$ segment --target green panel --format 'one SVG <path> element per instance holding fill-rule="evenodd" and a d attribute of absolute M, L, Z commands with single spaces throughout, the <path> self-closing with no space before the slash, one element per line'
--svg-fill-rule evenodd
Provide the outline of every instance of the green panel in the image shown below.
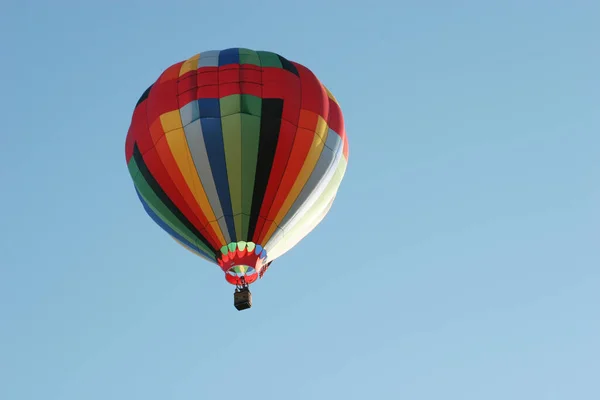
<path fill-rule="evenodd" d="M 134 158 L 132 158 L 128 166 L 131 175 L 135 176 L 134 183 L 141 195 L 155 213 L 171 228 L 185 238 L 191 243 L 193 243 L 210 255 L 214 255 L 214 251 L 208 247 L 201 241 L 186 227 L 179 220 L 164 204 L 154 192 L 140 172 Z"/>
<path fill-rule="evenodd" d="M 260 97 L 245 94 L 241 95 L 240 104 L 240 110 L 242 113 L 251 115 L 259 117 L 261 116 L 262 100 Z"/>
<path fill-rule="evenodd" d="M 260 118 L 256 116 L 245 114 L 241 114 L 242 136 L 241 153 L 241 211 L 244 215 L 241 215 L 241 229 L 239 238 L 250 240 L 248 233 L 252 203 L 259 145 L 260 129 Z"/>
<path fill-rule="evenodd" d="M 141 174 L 137 165 L 135 161 L 135 158 L 132 154 L 132 156 L 127 163 L 128 170 L 133 181 L 135 182 L 135 180 L 139 174 Z"/>
<path fill-rule="evenodd" d="M 271 52 L 263 51 L 258 51 L 257 53 L 260 58 L 261 66 L 264 67 L 273 67 L 282 68 L 282 65 L 280 60 L 277 54 Z"/>
<path fill-rule="evenodd" d="M 247 244 L 247 248 L 249 252 L 254 252 L 256 246 L 254 242 L 248 242 Z"/>
<path fill-rule="evenodd" d="M 238 114 L 221 117 L 224 146 L 231 202 L 234 218 L 235 232 L 238 239 L 244 239 L 242 231 L 241 217 L 235 217 L 242 212 L 242 123 L 241 119 L 243 114 Z"/>
<path fill-rule="evenodd" d="M 235 94 L 224 97 L 220 99 L 220 113 L 221 117 L 229 116 L 241 112 L 241 97 L 239 94 Z"/>
<path fill-rule="evenodd" d="M 245 239 L 244 233 L 243 228 L 244 230 L 244 225 L 243 215 L 240 213 L 236 214 L 235 213 L 233 217 L 234 221 L 234 225 L 236 230 L 237 235 L 237 239 Z M 241 197 L 240 199 L 240 205 L 241 203 Z"/>
<path fill-rule="evenodd" d="M 237 247 L 237 244 L 234 242 L 228 244 L 228 247 L 231 252 L 235 252 Z"/>
<path fill-rule="evenodd" d="M 231 95 L 220 99 L 220 106 L 225 154 L 235 230 L 237 240 L 249 239 L 247 235 L 249 229 L 252 197 L 253 193 L 259 140 L 262 99 L 256 96 L 248 95 Z"/>
<path fill-rule="evenodd" d="M 240 64 L 250 64 L 254 65 L 261 66 L 260 58 L 256 52 L 252 50 L 243 48 L 239 48 L 239 54 Z"/>

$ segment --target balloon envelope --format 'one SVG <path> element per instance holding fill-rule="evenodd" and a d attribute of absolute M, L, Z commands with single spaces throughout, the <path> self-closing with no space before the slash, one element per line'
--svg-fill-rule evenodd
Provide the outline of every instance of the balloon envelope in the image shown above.
<path fill-rule="evenodd" d="M 197 255 L 220 266 L 230 284 L 239 284 L 242 275 L 249 284 L 263 274 L 269 263 L 289 250 L 317 226 L 329 211 L 346 170 L 348 155 L 348 146 L 341 109 L 333 95 L 307 67 L 271 52 L 233 48 L 204 52 L 168 67 L 143 94 L 135 107 L 126 140 L 126 160 L 138 197 L 149 216 L 180 244 Z"/>

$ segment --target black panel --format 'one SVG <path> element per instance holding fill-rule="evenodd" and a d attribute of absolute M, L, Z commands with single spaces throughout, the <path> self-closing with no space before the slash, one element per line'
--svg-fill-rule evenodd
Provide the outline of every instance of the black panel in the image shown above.
<path fill-rule="evenodd" d="M 299 73 L 297 69 L 290 61 L 283 57 L 278 55 L 278 56 L 283 68 L 284 69 L 294 74 L 299 77 Z"/>
<path fill-rule="evenodd" d="M 136 102 L 136 107 L 148 97 L 149 93 L 153 86 L 154 85 L 150 85 L 150 87 L 148 87 L 139 99 L 137 103 Z"/>
<path fill-rule="evenodd" d="M 258 155 L 250 218 L 248 234 L 250 241 L 255 232 L 258 218 L 265 194 L 271 171 L 279 138 L 283 108 L 283 99 L 263 99 L 261 109 L 261 119 Z"/>

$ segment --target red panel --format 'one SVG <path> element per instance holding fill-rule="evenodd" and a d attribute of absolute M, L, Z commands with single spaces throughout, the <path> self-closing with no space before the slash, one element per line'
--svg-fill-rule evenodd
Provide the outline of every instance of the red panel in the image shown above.
<path fill-rule="evenodd" d="M 135 140 L 134 135 L 132 131 L 131 125 L 126 136 L 125 145 L 125 153 L 126 161 L 128 164 L 130 160 L 133 155 L 133 151 L 135 143 Z"/>
<path fill-rule="evenodd" d="M 341 109 L 337 103 L 330 99 L 330 113 L 328 122 L 328 126 L 337 133 L 340 137 L 342 141 L 343 145 L 343 153 L 347 161 L 349 151 L 348 146 L 348 142 L 346 134 L 344 121 L 343 116 Z"/>
<path fill-rule="evenodd" d="M 144 134 L 148 132 L 148 127 L 146 115 L 146 100 L 144 100 L 135 108 L 133 113 L 132 118 L 129 129 L 127 134 L 125 146 L 126 156 L 127 163 L 133 155 L 134 148 L 135 142 L 139 140 L 139 136 Z M 143 151 L 141 148 L 140 146 L 140 150 Z"/>
<path fill-rule="evenodd" d="M 219 76 L 216 67 L 214 70 L 202 71 L 198 71 L 196 76 L 197 82 L 197 87 L 202 87 L 210 85 L 218 85 L 219 81 Z"/>
<path fill-rule="evenodd" d="M 330 100 L 324 87 L 320 84 L 323 96 L 323 101 L 321 113 L 321 117 L 326 121 L 330 118 L 329 117 L 331 111 L 331 107 Z"/>
<path fill-rule="evenodd" d="M 218 78 L 219 84 L 227 83 L 240 82 L 240 70 L 239 65 L 229 65 L 226 67 L 220 67 L 218 74 Z"/>
<path fill-rule="evenodd" d="M 201 67 L 196 70 L 198 74 L 202 73 L 213 72 L 217 72 L 219 68 L 216 66 L 204 66 L 202 67 Z"/>
<path fill-rule="evenodd" d="M 301 87 L 299 79 L 290 72 L 277 68 L 266 67 L 263 76 L 262 98 L 278 98 L 284 100 L 282 118 L 297 125 L 301 103 Z"/>
<path fill-rule="evenodd" d="M 199 87 L 197 91 L 196 97 L 197 99 L 208 98 L 218 98 L 219 96 L 219 87 L 216 83 L 215 85 L 205 86 Z"/>
<path fill-rule="evenodd" d="M 283 94 L 284 103 L 283 107 L 282 118 L 293 123 L 297 126 L 300 117 L 301 103 L 301 86 L 299 80 L 294 78 L 296 77 L 290 73 L 289 75 L 293 77 L 290 82 L 287 82 L 285 86 L 282 85 L 284 96 Z"/>
<path fill-rule="evenodd" d="M 252 70 L 262 72 L 263 68 L 263 67 L 253 64 L 239 64 L 241 70 Z"/>
<path fill-rule="evenodd" d="M 178 96 L 178 102 L 181 107 L 182 107 L 193 101 L 197 100 L 197 93 L 199 89 L 193 89 L 182 93 L 180 92 Z"/>
<path fill-rule="evenodd" d="M 240 64 L 236 63 L 228 63 L 228 64 L 217 67 L 219 71 L 225 71 L 233 69 L 238 70 L 239 70 L 240 66 Z"/>
<path fill-rule="evenodd" d="M 240 94 L 244 94 L 251 95 L 262 98 L 262 87 L 260 84 L 254 83 L 244 82 L 240 82 Z"/>
<path fill-rule="evenodd" d="M 177 89 L 178 93 L 182 93 L 196 88 L 197 86 L 197 80 L 195 71 L 190 71 L 182 76 L 179 80 L 177 84 Z"/>
<path fill-rule="evenodd" d="M 280 83 L 288 82 L 291 80 L 295 80 L 298 78 L 289 72 L 280 68 L 274 67 L 263 67 L 262 80 L 263 84 L 272 83 L 277 83 L 282 84 Z"/>
<path fill-rule="evenodd" d="M 248 82 L 257 83 L 259 84 L 262 83 L 262 71 L 259 69 L 248 68 L 244 65 L 240 70 L 240 80 L 244 82 Z"/>
<path fill-rule="evenodd" d="M 143 154 L 149 150 L 154 146 L 150 133 L 148 123 L 148 119 L 146 114 L 148 101 L 147 99 L 138 106 L 134 112 L 133 116 L 132 125 L 131 131 L 137 144 L 140 151 Z"/>
<path fill-rule="evenodd" d="M 227 282 L 231 283 L 233 285 L 241 285 L 242 283 L 240 278 L 235 276 L 232 276 L 228 274 L 225 274 Z M 256 281 L 258 277 L 258 276 L 257 272 L 253 274 L 245 277 L 245 280 L 246 284 L 250 284 Z"/>
<path fill-rule="evenodd" d="M 179 109 L 177 90 L 177 81 L 173 80 L 162 83 L 158 83 L 153 86 L 148 97 L 148 107 L 147 111 L 148 117 L 148 121 L 151 123 L 162 115 L 170 111 L 177 110 Z"/>
<path fill-rule="evenodd" d="M 217 97 L 221 98 L 232 95 L 238 94 L 242 93 L 241 92 L 240 82 L 233 82 L 231 83 L 221 83 L 219 86 L 219 96 Z"/>
<path fill-rule="evenodd" d="M 327 121 L 329 127 L 336 132 L 342 137 L 344 129 L 343 117 L 340 108 L 333 100 L 329 99 L 330 107 L 329 117 Z"/>
<path fill-rule="evenodd" d="M 250 251 L 247 249 L 241 250 L 237 250 L 234 252 L 230 252 L 217 258 L 217 262 L 224 272 L 228 271 L 230 269 L 235 266 L 241 265 L 250 266 L 258 271 L 263 265 L 263 261 L 254 251 Z"/>
<path fill-rule="evenodd" d="M 299 64 L 294 64 L 298 70 L 300 77 L 302 96 L 302 108 L 318 114 L 326 118 L 325 112 L 327 107 L 324 105 L 328 104 L 329 99 L 326 92 L 317 78 L 309 69 Z"/>
<path fill-rule="evenodd" d="M 166 69 L 157 80 L 157 84 L 161 84 L 164 83 L 178 79 L 182 64 L 185 62 L 183 61 L 182 61 L 175 64 L 174 64 Z"/>
<path fill-rule="evenodd" d="M 286 91 L 284 87 L 285 83 L 281 81 L 265 81 L 262 85 L 262 99 L 270 98 L 274 98 L 283 99 Z"/>
<path fill-rule="evenodd" d="M 256 240 L 260 234 L 265 225 L 270 225 L 270 222 L 266 220 L 266 217 L 260 216 L 257 219 L 255 230 L 252 241 Z M 263 201 L 261 208 L 261 214 L 263 211 L 264 206 L 264 202 Z M 263 212 L 268 213 L 268 209 Z M 271 201 L 272 203 L 272 198 Z"/>
<path fill-rule="evenodd" d="M 264 261 L 252 251 L 244 250 L 238 250 L 228 253 L 217 258 L 217 262 L 221 269 L 226 272 L 233 267 L 240 265 L 250 266 L 250 267 L 254 268 L 255 272 L 244 277 L 247 284 L 253 283 L 258 277 L 258 272 L 262 270 L 264 266 Z M 232 284 L 237 285 L 241 284 L 241 278 L 226 273 L 225 276 L 227 281 Z"/>

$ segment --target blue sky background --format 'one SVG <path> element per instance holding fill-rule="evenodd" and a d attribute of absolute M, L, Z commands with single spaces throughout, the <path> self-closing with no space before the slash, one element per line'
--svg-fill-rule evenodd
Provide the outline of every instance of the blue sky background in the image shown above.
<path fill-rule="evenodd" d="M 583 400 L 600 398 L 600 166 L 599 1 L 335 1 L 177 1 L 33 1 L 4 0 L 0 6 L 0 116 L 0 177 L 2 181 L 0 229 L 0 400 L 213 399 L 244 399 Z M 341 101 L 350 141 L 350 166 L 331 213 L 311 235 L 273 265 L 264 279 L 254 286 L 254 309 L 240 313 L 232 307 L 232 290 L 218 269 L 180 248 L 147 217 L 137 199 L 124 160 L 124 142 L 135 101 L 164 68 L 201 51 L 239 46 L 275 51 L 310 67 Z"/>

